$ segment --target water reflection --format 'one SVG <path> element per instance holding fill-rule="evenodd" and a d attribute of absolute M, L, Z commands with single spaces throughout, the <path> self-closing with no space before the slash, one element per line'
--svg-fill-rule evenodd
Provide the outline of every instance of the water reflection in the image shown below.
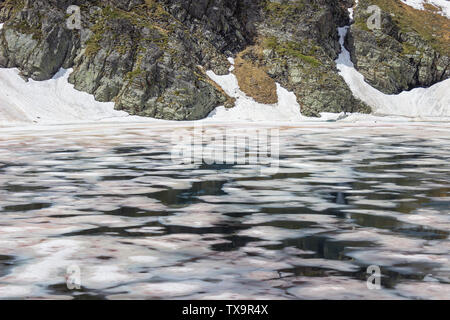
<path fill-rule="evenodd" d="M 17 298 L 30 297 L 68 299 L 173 298 L 211 299 L 222 298 L 237 299 L 254 298 L 275 299 L 346 298 L 417 299 L 450 298 L 449 236 L 450 228 L 450 130 L 447 126 L 411 124 L 393 128 L 379 127 L 363 128 L 350 125 L 322 124 L 280 128 L 280 171 L 270 176 L 258 175 L 247 165 L 179 165 L 171 161 L 171 131 L 184 129 L 142 124 L 101 124 L 94 127 L 83 125 L 30 130 L 0 129 L 0 298 Z M 74 263 L 82 269 L 82 291 L 69 291 L 65 284 L 65 269 Z M 381 265 L 383 291 L 369 291 L 366 286 L 366 268 L 370 265 Z"/>

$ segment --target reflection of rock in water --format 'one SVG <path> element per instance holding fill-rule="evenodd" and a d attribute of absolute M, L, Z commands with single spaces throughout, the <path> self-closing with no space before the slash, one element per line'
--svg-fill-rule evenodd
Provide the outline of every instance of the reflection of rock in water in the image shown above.
<path fill-rule="evenodd" d="M 346 199 L 346 194 L 342 192 L 338 192 L 336 195 L 336 201 L 334 201 L 338 204 L 347 205 L 348 203 L 348 201 Z"/>
<path fill-rule="evenodd" d="M 342 205 L 347 205 L 349 204 L 347 198 L 348 194 L 344 192 L 340 191 L 336 192 L 331 194 L 334 198 L 334 203 Z M 346 187 L 351 189 L 351 184 L 345 183 L 340 183 L 336 186 L 342 187 Z"/>
<path fill-rule="evenodd" d="M 203 181 L 199 182 L 194 182 L 189 189 L 182 189 L 180 190 L 170 189 L 152 194 L 149 196 L 160 201 L 164 204 L 169 206 L 186 205 L 198 202 L 197 197 L 201 196 L 210 195 L 214 195 L 218 196 L 226 194 L 222 189 L 226 182 L 227 181 Z"/>
<path fill-rule="evenodd" d="M 360 248 L 369 247 L 375 245 L 369 241 L 365 241 L 361 239 L 353 241 L 336 241 L 327 237 L 321 236 L 309 236 L 305 237 L 296 239 L 289 239 L 284 241 L 283 244 L 284 247 L 295 247 L 299 249 L 312 252 L 312 257 L 317 258 L 321 258 L 335 260 L 346 260 L 350 259 L 345 256 L 345 252 L 348 247 L 356 248 Z"/>

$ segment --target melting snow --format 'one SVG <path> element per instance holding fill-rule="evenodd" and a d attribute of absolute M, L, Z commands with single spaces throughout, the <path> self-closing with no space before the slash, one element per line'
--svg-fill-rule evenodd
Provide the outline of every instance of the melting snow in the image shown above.
<path fill-rule="evenodd" d="M 400 0 L 404 3 L 416 9 L 423 10 L 424 10 L 424 4 L 426 3 L 431 4 L 441 9 L 441 11 L 438 11 L 438 13 L 449 18 L 450 18 L 450 1 L 448 0 Z"/>
<path fill-rule="evenodd" d="M 228 75 L 220 76 L 209 70 L 207 74 L 212 80 L 219 84 L 230 97 L 236 98 L 236 104 L 234 108 L 228 109 L 224 107 L 219 107 L 210 114 L 209 118 L 213 120 L 224 120 L 231 121 L 235 120 L 254 121 L 298 121 L 302 119 L 299 105 L 294 94 L 288 91 L 277 84 L 277 92 L 279 100 L 277 104 L 270 105 L 258 103 L 241 91 L 236 77 L 232 72 L 235 66 L 232 66 Z M 234 59 L 229 59 L 232 65 L 234 65 Z"/>
<path fill-rule="evenodd" d="M 212 71 L 208 71 L 207 75 L 214 81 L 231 97 L 236 98 L 236 104 L 234 108 L 228 109 L 222 106 L 217 108 L 209 115 L 208 120 L 221 121 L 248 121 L 281 122 L 318 121 L 331 121 L 343 118 L 343 114 L 322 113 L 320 118 L 312 118 L 306 117 L 301 114 L 301 108 L 294 93 L 287 90 L 277 83 L 277 87 L 278 103 L 270 105 L 258 103 L 253 99 L 240 90 L 237 78 L 232 72 L 234 69 L 234 60 L 229 58 L 230 64 L 232 64 L 229 75 L 218 76 Z"/>
<path fill-rule="evenodd" d="M 114 103 L 107 103 L 97 102 L 92 95 L 75 90 L 67 80 L 71 70 L 61 69 L 52 79 L 45 81 L 38 81 L 30 80 L 26 82 L 20 77 L 18 69 L 0 69 L 0 83 L 2 84 L 0 88 L 0 124 L 29 123 L 63 123 L 85 121 L 92 121 L 115 117 L 127 117 L 127 113 L 114 110 Z"/>

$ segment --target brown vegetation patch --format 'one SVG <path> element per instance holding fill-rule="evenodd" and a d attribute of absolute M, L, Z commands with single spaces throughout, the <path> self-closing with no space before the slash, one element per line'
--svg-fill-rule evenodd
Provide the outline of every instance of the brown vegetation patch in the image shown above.
<path fill-rule="evenodd" d="M 278 102 L 277 87 L 274 79 L 271 78 L 262 68 L 258 67 L 250 61 L 243 58 L 245 51 L 244 51 L 239 54 L 235 60 L 235 70 L 233 71 L 238 81 L 241 90 L 248 96 L 253 98 L 256 102 L 264 104 L 274 104 Z"/>
<path fill-rule="evenodd" d="M 429 3 L 424 3 L 423 6 L 425 10 L 430 11 L 434 13 L 438 13 L 442 11 L 442 8 L 433 4 Z"/>

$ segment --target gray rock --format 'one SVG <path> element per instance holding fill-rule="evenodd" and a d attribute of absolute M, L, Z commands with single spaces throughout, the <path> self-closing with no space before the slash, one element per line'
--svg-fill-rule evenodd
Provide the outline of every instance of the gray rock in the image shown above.
<path fill-rule="evenodd" d="M 310 2 L 306 1 L 291 1 L 281 0 L 276 2 L 272 2 L 261 8 L 260 20 L 256 22 L 256 34 L 259 41 L 253 55 L 247 55 L 247 58 L 267 70 L 268 74 L 283 86 L 296 94 L 302 113 L 307 116 L 318 116 L 322 112 L 358 112 L 367 113 L 372 111 L 369 107 L 354 97 L 344 80 L 339 74 L 334 61 L 340 52 L 340 46 L 337 28 L 349 23 L 346 8 L 339 5 L 338 1 L 326 0 Z"/>

